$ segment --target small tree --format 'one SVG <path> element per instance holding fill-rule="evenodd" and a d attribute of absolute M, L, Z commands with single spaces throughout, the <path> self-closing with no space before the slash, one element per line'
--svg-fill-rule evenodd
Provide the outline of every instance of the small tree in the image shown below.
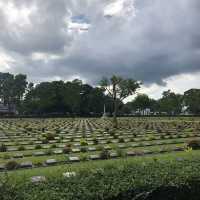
<path fill-rule="evenodd" d="M 140 88 L 141 83 L 132 79 L 124 79 L 121 77 L 113 75 L 110 79 L 104 78 L 101 80 L 100 84 L 102 88 L 106 91 L 111 98 L 112 98 L 114 106 L 113 119 L 113 127 L 116 128 L 118 127 L 117 115 L 118 107 L 118 102 L 121 101 L 122 101 L 129 96 L 134 94 L 138 88 Z"/>

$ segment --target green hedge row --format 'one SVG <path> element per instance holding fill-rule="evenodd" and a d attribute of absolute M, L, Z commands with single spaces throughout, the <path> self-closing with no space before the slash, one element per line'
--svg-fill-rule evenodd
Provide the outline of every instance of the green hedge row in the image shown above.
<path fill-rule="evenodd" d="M 74 177 L 66 178 L 48 179 L 45 183 L 35 184 L 29 182 L 18 184 L 10 183 L 8 179 L 1 180 L 0 189 L 0 199 L 3 200 L 104 200 L 180 200 L 200 200 L 200 159 L 191 160 L 182 160 L 182 159 L 170 161 L 160 161 L 155 159 L 154 161 L 133 164 L 119 165 L 116 166 L 110 165 L 106 167 L 93 170 L 81 171 Z"/>

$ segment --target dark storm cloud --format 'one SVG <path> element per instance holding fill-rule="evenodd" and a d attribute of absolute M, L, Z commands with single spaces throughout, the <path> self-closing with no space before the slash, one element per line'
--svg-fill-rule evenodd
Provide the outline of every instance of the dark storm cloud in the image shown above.
<path fill-rule="evenodd" d="M 4 26 L 0 33 L 0 43 L 4 48 L 8 50 L 17 52 L 20 54 L 27 54 L 35 52 L 41 52 L 50 53 L 61 52 L 64 50 L 64 46 L 69 43 L 71 39 L 68 37 L 66 37 L 65 30 L 67 27 L 65 21 L 65 19 L 68 15 L 67 9 L 65 1 L 45 0 L 39 1 L 41 0 L 33 0 L 27 1 L 17 0 L 7 1 L 8 4 L 12 2 L 16 9 L 20 9 L 27 5 L 27 8 L 31 8 L 31 6 L 35 6 L 36 11 L 32 13 L 29 17 L 30 23 L 23 27 L 19 26 L 20 21 L 15 24 L 11 24 L 7 21 L 5 17 L 1 22 Z M 9 14 L 12 15 L 12 10 L 11 10 Z M 3 7 L 2 9 L 0 12 L 3 12 Z"/>
<path fill-rule="evenodd" d="M 37 8 L 36 12 L 31 13 L 29 17 L 31 24 L 23 27 L 11 26 L 7 21 L 6 17 L 0 9 L 0 44 L 3 49 L 15 58 L 16 61 L 12 67 L 13 72 L 22 72 L 27 73 L 33 79 L 38 80 L 42 80 L 43 78 L 57 76 L 66 79 L 76 75 L 84 78 L 93 83 L 100 79 L 103 76 L 108 76 L 116 73 L 128 77 L 133 77 L 141 80 L 146 83 L 153 83 L 164 84 L 163 80 L 168 77 L 184 73 L 194 73 L 200 70 L 200 28 L 199 24 L 200 14 L 200 4 L 199 0 L 175 0 L 171 1 L 149 0 L 137 0 L 133 1 L 135 6 L 134 15 L 128 14 L 122 12 L 108 18 L 103 15 L 103 10 L 108 3 L 116 1 L 112 0 L 77 0 L 70 1 L 60 0 L 33 0 L 29 1 L 21 0 L 12 0 L 18 8 L 24 5 L 29 7 L 35 4 Z M 70 18 L 75 19 L 81 23 L 92 23 L 89 31 L 83 34 L 71 33 L 67 32 L 67 22 Z M 43 53 L 48 59 L 34 59 L 32 55 L 35 53 Z M 58 56 L 52 59 L 51 55 Z M 123 0 L 129 2 L 132 0 Z M 125 7 L 124 10 L 129 9 Z"/>

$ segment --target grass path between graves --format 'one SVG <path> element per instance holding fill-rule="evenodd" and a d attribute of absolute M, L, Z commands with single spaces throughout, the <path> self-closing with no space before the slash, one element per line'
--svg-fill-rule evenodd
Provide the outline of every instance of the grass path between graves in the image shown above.
<path fill-rule="evenodd" d="M 36 156 L 26 157 L 14 159 L 9 159 L 12 160 L 14 160 L 19 163 L 30 161 L 34 164 L 40 163 L 44 163 L 46 160 L 51 159 L 56 159 L 56 161 L 67 161 L 67 158 L 70 156 L 79 156 L 83 155 L 87 156 L 95 154 L 99 154 L 101 152 L 99 151 L 94 151 L 92 152 L 88 152 L 84 153 L 78 152 L 80 153 L 75 153 L 56 155 L 52 155 Z M 165 149 L 176 147 L 183 147 L 186 145 L 183 143 L 178 143 L 176 144 L 168 144 L 158 145 L 154 145 L 147 147 L 127 147 L 123 149 L 123 151 L 127 151 L 148 150 L 152 150 L 157 151 L 161 148 L 167 148 Z M 4 164 L 9 161 L 9 160 L 0 158 L 0 164 Z M 126 144 L 124 143 L 124 145 L 128 145 Z M 113 146 L 109 145 L 107 146 L 111 146 L 111 147 Z M 113 151 L 115 150 L 114 148 Z"/>
<path fill-rule="evenodd" d="M 30 169 L 15 171 L 11 171 L 6 173 L 4 172 L 0 174 L 0 176 L 1 180 L 4 176 L 8 176 L 10 181 L 14 183 L 17 183 L 26 181 L 30 180 L 30 177 L 35 176 L 45 176 L 50 179 L 53 178 L 57 177 L 61 177 L 64 172 L 74 171 L 78 173 L 79 172 L 87 170 L 91 170 L 94 169 L 107 167 L 112 165 L 120 167 L 123 167 L 124 165 L 131 164 L 141 163 L 141 165 L 152 161 L 153 160 L 156 162 L 164 162 L 168 163 L 172 161 L 177 160 L 177 162 L 182 162 L 182 160 L 189 162 L 194 162 L 199 159 L 200 154 L 200 150 L 196 150 L 198 151 L 180 152 L 176 152 L 161 154 L 144 156 L 136 157 L 132 157 L 116 159 L 99 161 L 91 161 L 71 164 L 55 166 L 48 167 L 42 168 Z"/>

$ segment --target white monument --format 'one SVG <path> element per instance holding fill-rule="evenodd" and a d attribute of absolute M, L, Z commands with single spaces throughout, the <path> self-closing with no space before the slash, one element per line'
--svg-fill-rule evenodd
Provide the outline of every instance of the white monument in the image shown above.
<path fill-rule="evenodd" d="M 108 117 L 106 111 L 106 107 L 104 103 L 104 112 L 102 117 L 103 119 Z"/>

